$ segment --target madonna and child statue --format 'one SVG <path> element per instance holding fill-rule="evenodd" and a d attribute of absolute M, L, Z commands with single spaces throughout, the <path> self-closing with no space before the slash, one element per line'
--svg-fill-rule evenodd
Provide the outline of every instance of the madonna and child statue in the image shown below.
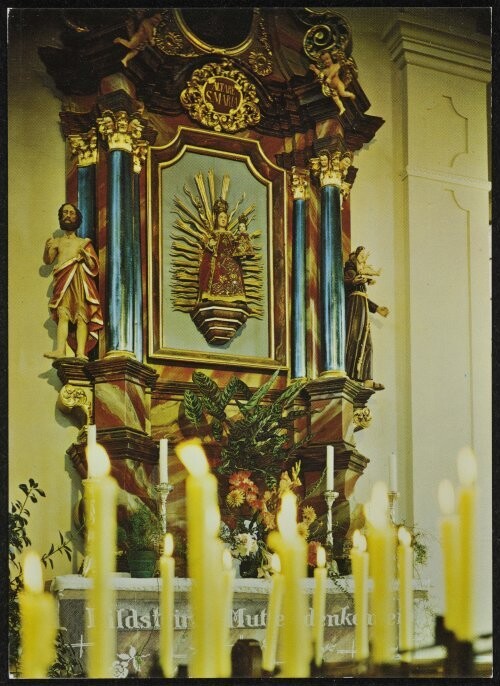
<path fill-rule="evenodd" d="M 248 232 L 248 227 L 254 216 L 255 206 L 251 205 L 239 212 L 245 194 L 231 207 L 228 200 L 230 180 L 228 174 L 223 177 L 220 193 L 216 194 L 215 172 L 209 170 L 206 181 L 201 173 L 194 177 L 196 193 L 185 184 L 183 190 L 190 204 L 176 196 L 174 200 L 176 217 L 171 247 L 172 267 L 172 301 L 173 309 L 187 312 L 198 329 L 210 345 L 218 346 L 227 345 L 250 317 L 263 318 L 263 308 L 262 250 L 257 241 L 261 231 Z"/>

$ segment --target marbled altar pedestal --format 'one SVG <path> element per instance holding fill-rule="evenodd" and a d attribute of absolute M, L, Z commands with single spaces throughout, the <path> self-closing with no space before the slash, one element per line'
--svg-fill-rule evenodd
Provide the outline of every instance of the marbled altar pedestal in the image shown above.
<path fill-rule="evenodd" d="M 160 621 L 158 604 L 161 582 L 159 578 L 140 579 L 117 575 L 114 582 L 117 593 L 116 613 L 110 620 L 117 629 L 116 676 L 147 676 L 158 645 Z M 336 583 L 328 579 L 325 624 L 325 662 L 352 661 L 354 653 L 354 633 L 355 617 L 353 613 L 352 577 L 342 577 Z M 66 628 L 65 640 L 72 645 L 83 664 L 86 658 L 86 631 L 93 619 L 91 608 L 86 605 L 85 592 L 91 581 L 79 575 L 58 576 L 53 580 L 51 588 L 58 598 L 60 626 Z M 262 644 L 265 635 L 268 596 L 270 581 L 263 579 L 239 579 L 235 580 L 232 624 L 230 639 L 232 644 L 240 638 L 254 638 Z M 175 578 L 175 636 L 174 659 L 177 664 L 189 664 L 191 612 L 189 605 L 190 579 Z M 428 607 L 426 584 L 415 584 L 415 628 L 417 646 L 433 642 L 434 621 Z M 308 624 L 312 624 L 312 595 L 314 579 L 305 579 L 304 590 L 309 596 Z M 371 615 L 368 623 L 374 623 Z"/>

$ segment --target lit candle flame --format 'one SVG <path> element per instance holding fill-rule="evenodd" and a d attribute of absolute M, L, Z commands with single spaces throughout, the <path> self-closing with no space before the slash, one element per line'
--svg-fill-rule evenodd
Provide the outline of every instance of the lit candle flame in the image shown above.
<path fill-rule="evenodd" d="M 454 489 L 452 483 L 448 479 L 444 479 L 439 483 L 438 492 L 438 500 L 441 511 L 444 515 L 449 515 L 453 514 L 455 507 L 455 494 Z"/>
<path fill-rule="evenodd" d="M 108 475 L 111 470 L 111 464 L 107 453 L 103 446 L 99 444 L 96 444 L 86 449 L 87 462 L 88 468 L 88 478 L 100 478 Z"/>
<path fill-rule="evenodd" d="M 283 537 L 289 539 L 294 537 L 297 533 L 297 511 L 296 496 L 290 491 L 286 491 L 282 497 L 280 510 L 277 515 L 278 528 Z"/>
<path fill-rule="evenodd" d="M 411 544 L 411 535 L 409 531 L 403 526 L 400 526 L 398 530 L 398 538 L 401 545 L 406 546 L 410 546 Z"/>
<path fill-rule="evenodd" d="M 176 452 L 179 458 L 189 473 L 195 477 L 200 477 L 209 473 L 209 464 L 202 446 L 198 439 L 185 441 L 176 446 Z"/>
<path fill-rule="evenodd" d="M 316 553 L 316 561 L 317 567 L 321 568 L 325 567 L 326 563 L 326 552 L 324 547 L 322 546 L 318 546 Z"/>
<path fill-rule="evenodd" d="M 42 593 L 43 589 L 43 578 L 41 562 L 39 557 L 34 551 L 28 551 L 25 556 L 23 564 L 23 580 L 25 589 L 33 593 Z"/>
<path fill-rule="evenodd" d="M 164 541 L 163 552 L 164 555 L 169 557 L 172 556 L 173 551 L 174 547 L 174 542 L 173 537 L 171 533 L 167 533 L 164 537 Z"/>
<path fill-rule="evenodd" d="M 462 448 L 459 452 L 457 460 L 458 466 L 458 475 L 461 485 L 465 487 L 473 485 L 477 477 L 477 463 L 475 455 L 470 447 L 467 446 Z"/>

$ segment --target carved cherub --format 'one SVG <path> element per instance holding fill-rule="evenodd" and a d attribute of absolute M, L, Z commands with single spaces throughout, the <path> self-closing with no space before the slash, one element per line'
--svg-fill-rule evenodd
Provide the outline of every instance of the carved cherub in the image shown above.
<path fill-rule="evenodd" d="M 339 109 L 339 114 L 343 114 L 346 111 L 341 98 L 355 99 L 355 94 L 345 89 L 352 80 L 353 74 L 356 74 L 356 68 L 353 58 L 346 58 L 345 53 L 340 49 L 330 50 L 325 50 L 320 54 L 318 64 L 311 64 L 310 68 L 315 74 L 321 83 L 323 94 L 332 99 Z"/>
<path fill-rule="evenodd" d="M 154 40 L 155 30 L 162 18 L 161 12 L 158 12 L 153 15 L 145 18 L 141 21 L 137 30 L 128 40 L 120 37 L 115 38 L 113 42 L 124 46 L 130 50 L 121 61 L 126 68 L 129 61 L 132 59 L 149 44 L 152 45 Z"/>

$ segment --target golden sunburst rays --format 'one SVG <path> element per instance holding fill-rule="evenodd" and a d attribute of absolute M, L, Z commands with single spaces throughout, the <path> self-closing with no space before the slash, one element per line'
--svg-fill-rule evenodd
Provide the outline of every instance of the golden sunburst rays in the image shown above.
<path fill-rule="evenodd" d="M 220 193 L 218 195 L 215 173 L 212 169 L 207 172 L 206 179 L 201 172 L 194 175 L 195 190 L 185 182 L 183 189 L 186 199 L 174 196 L 174 212 L 177 216 L 174 222 L 170 247 L 171 267 L 171 299 L 174 311 L 191 312 L 200 300 L 200 267 L 204 250 L 216 237 L 214 224 L 213 205 L 218 197 L 228 201 L 230 178 L 227 174 L 222 177 Z M 240 262 L 245 290 L 246 301 L 250 310 L 249 317 L 262 319 L 264 314 L 264 276 L 262 248 L 257 242 L 262 235 L 262 230 L 257 230 L 247 235 L 252 247 L 251 254 L 240 256 Z M 239 234 L 239 220 L 243 216 L 247 227 L 255 217 L 256 204 L 251 204 L 244 209 L 239 210 L 247 195 L 243 192 L 228 215 L 228 229 L 237 240 Z"/>

